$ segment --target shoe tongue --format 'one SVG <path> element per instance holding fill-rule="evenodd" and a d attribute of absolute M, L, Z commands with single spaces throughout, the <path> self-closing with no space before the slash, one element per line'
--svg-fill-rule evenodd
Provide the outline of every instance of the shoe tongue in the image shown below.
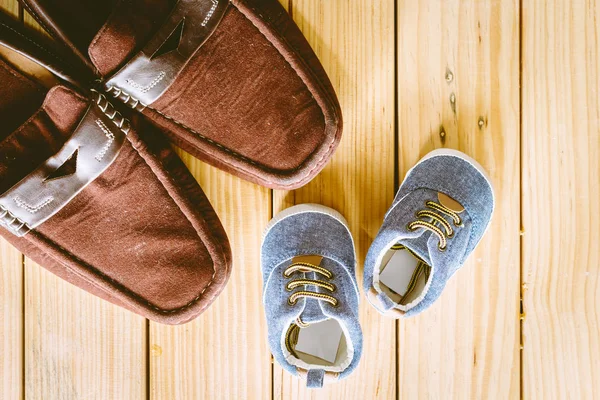
<path fill-rule="evenodd" d="M 324 321 L 331 318 L 325 315 L 320 307 L 319 300 L 308 298 L 306 300 L 306 305 L 300 316 L 301 321 L 306 324 L 312 324 Z"/>
<path fill-rule="evenodd" d="M 320 305 L 320 300 L 312 298 L 305 298 L 305 306 L 299 317 L 304 324 L 311 324 L 323 321 L 329 319 L 330 317 L 324 314 Z M 293 262 L 307 262 L 316 265 L 320 265 L 324 257 L 308 255 L 310 256 L 301 256 L 293 258 Z M 312 272 L 305 273 L 306 279 L 318 280 L 319 278 L 316 273 Z M 312 291 L 319 291 L 315 286 L 307 286 L 307 290 Z"/>
<path fill-rule="evenodd" d="M 398 242 L 403 245 L 415 254 L 424 261 L 427 265 L 431 266 L 431 259 L 429 251 L 428 242 L 432 233 L 427 231 L 418 237 L 403 239 Z"/>

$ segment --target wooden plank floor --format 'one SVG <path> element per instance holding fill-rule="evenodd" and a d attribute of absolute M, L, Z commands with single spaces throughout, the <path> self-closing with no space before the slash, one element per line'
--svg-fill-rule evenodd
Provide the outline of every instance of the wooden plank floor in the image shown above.
<path fill-rule="evenodd" d="M 323 172 L 304 188 L 291 192 L 271 191 L 230 176 L 180 152 L 218 212 L 229 235 L 234 254 L 234 267 L 229 286 L 210 309 L 194 322 L 178 327 L 158 325 L 96 298 L 56 278 L 0 239 L 0 399 L 414 399 L 505 399 L 526 398 L 587 399 L 600 398 L 600 146 L 600 0 L 281 0 L 307 37 L 328 72 L 338 94 L 344 114 L 345 132 L 338 151 Z M 266 341 L 266 323 L 261 303 L 259 251 L 261 233 L 273 214 L 296 203 L 317 202 L 337 209 L 348 219 L 361 263 L 404 174 L 424 154 L 440 146 L 464 151 L 482 163 L 492 177 L 498 203 L 491 228 L 467 264 L 450 282 L 440 300 L 429 311 L 413 319 L 398 321 L 384 319 L 362 300 L 360 317 L 365 337 L 363 360 L 352 378 L 321 391 L 309 391 L 272 361 Z M 34 24 L 13 0 L 0 0 L 2 11 L 22 15 L 24 23 Z"/>

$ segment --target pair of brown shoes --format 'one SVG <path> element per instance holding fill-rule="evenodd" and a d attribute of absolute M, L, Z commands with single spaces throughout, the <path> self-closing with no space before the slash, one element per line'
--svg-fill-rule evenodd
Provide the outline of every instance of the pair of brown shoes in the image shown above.
<path fill-rule="evenodd" d="M 334 90 L 314 53 L 292 20 L 276 0 L 21 0 L 23 5 L 56 41 L 49 42 L 2 14 L 0 20 L 0 234 L 29 257 L 66 280 L 98 296 L 160 323 L 179 324 L 197 317 L 223 289 L 231 272 L 231 252 L 225 231 L 205 195 L 164 138 L 209 163 L 252 182 L 272 188 L 293 189 L 306 183 L 322 169 L 340 140 L 342 121 Z"/>

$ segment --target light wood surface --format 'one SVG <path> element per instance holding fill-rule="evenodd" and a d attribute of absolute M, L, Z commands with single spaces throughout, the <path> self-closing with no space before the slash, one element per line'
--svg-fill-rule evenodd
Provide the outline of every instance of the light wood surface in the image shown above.
<path fill-rule="evenodd" d="M 146 391 L 146 322 L 143 318 L 89 295 L 85 292 L 61 280 L 26 258 L 25 279 L 25 388 L 27 399 L 87 399 L 144 398 Z"/>
<path fill-rule="evenodd" d="M 417 0 L 281 0 L 314 48 L 333 82 L 344 113 L 344 137 L 326 170 L 304 188 L 290 192 L 268 190 L 233 177 L 180 152 L 182 158 L 203 187 L 226 228 L 234 254 L 233 276 L 224 292 L 201 317 L 187 325 L 172 327 L 156 324 L 96 298 L 54 277 L 0 239 L 0 399 L 362 399 L 501 399 L 528 398 L 592 399 L 600 396 L 600 245 L 600 160 L 600 0 Z M 449 283 L 439 301 L 424 315 L 398 322 L 380 317 L 362 296 L 360 317 L 365 337 L 363 358 L 357 371 L 349 379 L 320 391 L 309 391 L 272 361 L 267 344 L 259 255 L 261 233 L 273 214 L 294 204 L 313 202 L 333 207 L 346 216 L 356 242 L 359 261 L 357 276 L 362 283 L 362 261 L 404 174 L 425 153 L 439 147 L 458 149 L 477 159 L 489 171 L 496 191 L 496 210 L 492 226 L 471 258 Z M 0 0 L 1 10 L 18 14 L 17 0 Z"/>
<path fill-rule="evenodd" d="M 600 0 L 585 1 L 525 1 L 523 5 L 523 111 L 522 115 L 523 149 L 523 291 L 525 318 L 523 322 L 523 394 L 527 399 L 597 399 L 600 395 L 600 216 L 599 209 L 600 185 Z"/>
<path fill-rule="evenodd" d="M 440 299 L 430 310 L 415 318 L 400 322 L 398 346 L 399 372 L 399 393 L 401 398 L 446 398 L 449 393 L 460 399 L 517 398 L 519 394 L 519 201 L 519 17 L 518 2 L 501 0 L 490 1 L 462 0 L 419 1 L 401 0 L 398 4 L 398 107 L 399 122 L 398 171 L 401 177 L 424 155 L 435 148 L 446 147 L 460 150 L 479 161 L 490 174 L 495 191 L 495 217 L 486 235 L 466 264 L 447 285 Z"/>
<path fill-rule="evenodd" d="M 23 322 L 24 318 L 23 307 L 23 255 L 7 243 L 4 239 L 0 239 L 0 311 L 1 315 L 0 330 L 0 398 L 5 399 L 21 398 L 23 394 Z"/>

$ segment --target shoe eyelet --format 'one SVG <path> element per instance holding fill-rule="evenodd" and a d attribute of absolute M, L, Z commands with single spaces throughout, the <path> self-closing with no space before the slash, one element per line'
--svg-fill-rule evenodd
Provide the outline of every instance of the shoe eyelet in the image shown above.
<path fill-rule="evenodd" d="M 338 308 L 340 304 L 340 303 L 336 298 L 336 302 L 335 305 L 332 305 L 333 308 Z"/>
<path fill-rule="evenodd" d="M 442 247 L 438 245 L 438 250 L 441 252 L 445 252 L 447 248 L 447 246 Z"/>
<path fill-rule="evenodd" d="M 293 302 L 292 303 L 291 298 L 288 298 L 288 302 L 287 300 L 289 306 L 293 306 L 297 303 L 295 301 Z"/>
<path fill-rule="evenodd" d="M 286 291 L 290 292 L 294 289 L 290 288 L 289 283 L 286 285 L 285 286 Z"/>
<path fill-rule="evenodd" d="M 335 275 L 334 274 L 330 272 L 331 276 L 327 279 L 329 280 L 333 280 L 335 277 Z"/>
<path fill-rule="evenodd" d="M 334 292 L 338 289 L 337 288 L 335 284 L 331 284 L 332 286 L 332 292 Z"/>
<path fill-rule="evenodd" d="M 447 234 L 446 237 L 449 238 L 453 238 L 454 236 L 454 232 L 450 233 L 452 234 Z"/>

